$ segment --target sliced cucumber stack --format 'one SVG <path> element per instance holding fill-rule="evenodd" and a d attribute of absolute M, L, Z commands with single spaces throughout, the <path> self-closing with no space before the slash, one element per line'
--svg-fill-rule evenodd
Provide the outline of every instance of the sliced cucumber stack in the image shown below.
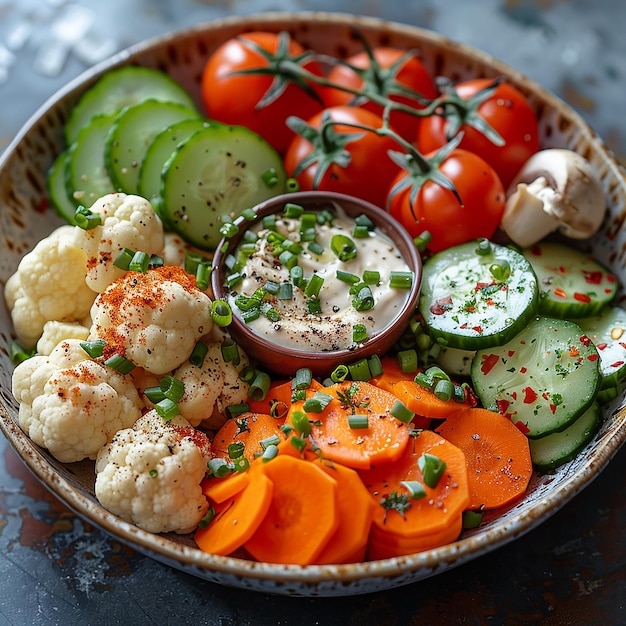
<path fill-rule="evenodd" d="M 193 100 L 186 90 L 167 74 L 159 70 L 145 67 L 128 66 L 111 70 L 105 74 L 83 94 L 71 112 L 70 117 L 65 127 L 65 134 L 68 147 L 76 140 L 79 130 L 89 122 L 95 115 L 114 113 L 147 99 L 153 99 L 179 103 L 192 109 L 196 108 Z"/>
<path fill-rule="evenodd" d="M 66 181 L 66 176 L 67 166 L 70 155 L 68 149 L 59 154 L 48 171 L 46 182 L 50 203 L 59 216 L 66 220 L 70 224 L 74 224 L 74 216 L 76 207 L 73 199 L 68 192 Z"/>
<path fill-rule="evenodd" d="M 160 206 L 163 221 L 188 242 L 201 249 L 214 250 L 222 237 L 219 230 L 224 217 L 235 218 L 243 211 L 271 197 L 285 192 L 286 176 L 281 157 L 268 143 L 255 133 L 242 126 L 212 125 L 196 133 L 176 149 L 164 167 L 161 183 L 160 195 L 162 199 Z"/>
<path fill-rule="evenodd" d="M 525 431 L 529 438 L 537 438 L 566 429 L 594 403 L 600 387 L 599 357 L 595 346 L 578 325 L 571 321 L 539 316 L 534 319 L 518 334 L 504 345 L 477 351 L 472 363 L 471 376 L 475 391 L 485 407 L 508 416 Z"/>
<path fill-rule="evenodd" d="M 419 309 L 424 321 L 425 329 L 436 341 L 446 346 L 467 350 L 474 350 L 503 344 L 513 338 L 537 313 L 538 290 L 536 277 L 530 264 L 524 256 L 513 249 L 483 240 L 478 240 L 459 245 L 440 252 L 427 259 L 424 264 Z"/>
<path fill-rule="evenodd" d="M 566 319 L 573 319 L 591 316 L 596 314 L 615 297 L 618 286 L 618 279 L 595 259 L 579 250 L 558 242 L 541 242 L 522 251 L 532 265 L 539 282 L 539 314 Z"/>
<path fill-rule="evenodd" d="M 174 102 L 149 99 L 123 109 L 114 120 L 106 139 L 104 158 L 108 173 L 117 190 L 129 194 L 137 194 L 140 168 L 148 148 L 158 133 L 175 122 L 190 119 L 200 119 L 200 115 L 193 108 Z"/>

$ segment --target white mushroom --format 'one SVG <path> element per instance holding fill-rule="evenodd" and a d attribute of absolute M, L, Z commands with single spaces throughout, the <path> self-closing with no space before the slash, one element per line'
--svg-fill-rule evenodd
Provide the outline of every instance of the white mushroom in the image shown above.
<path fill-rule="evenodd" d="M 583 239 L 591 236 L 600 228 L 606 211 L 605 199 L 600 181 L 589 162 L 579 154 L 567 149 L 545 149 L 530 157 L 510 185 L 507 195 L 507 201 L 500 227 L 513 242 L 522 247 L 532 245 L 556 230 L 573 239 Z"/>

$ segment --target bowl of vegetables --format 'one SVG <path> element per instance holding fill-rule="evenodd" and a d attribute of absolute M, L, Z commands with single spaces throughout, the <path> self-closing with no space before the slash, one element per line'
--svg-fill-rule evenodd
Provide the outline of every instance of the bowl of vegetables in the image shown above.
<path fill-rule="evenodd" d="M 42 106 L 9 146 L 0 160 L 0 271 L 5 305 L 0 308 L 0 428 L 32 472 L 78 514 L 138 551 L 203 579 L 240 588 L 295 596 L 352 595 L 396 587 L 428 577 L 478 557 L 532 530 L 588 485 L 618 452 L 625 438 L 623 315 L 625 268 L 623 220 L 626 186 L 621 168 L 585 122 L 563 102 L 497 60 L 425 30 L 346 14 L 274 13 L 211 22 L 134 46 L 86 72 Z M 229 331 L 232 307 L 210 284 L 214 256 L 231 252 L 226 245 L 253 207 L 283 196 L 306 198 L 308 192 L 345 194 L 369 202 L 395 222 L 422 257 L 419 301 L 401 336 L 379 356 L 379 368 L 366 375 L 314 371 L 307 366 L 275 374 L 265 357 L 235 340 Z M 388 93 L 367 89 L 367 73 L 393 63 L 399 70 Z M 461 110 L 471 111 L 464 124 L 453 121 Z M 265 69 L 271 61 L 279 72 L 272 78 Z M 486 454 L 492 444 L 505 452 Z"/>

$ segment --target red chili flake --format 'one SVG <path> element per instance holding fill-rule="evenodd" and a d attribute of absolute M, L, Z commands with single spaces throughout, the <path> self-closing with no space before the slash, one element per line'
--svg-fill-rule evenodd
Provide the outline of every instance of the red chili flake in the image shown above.
<path fill-rule="evenodd" d="M 621 367 L 624 363 L 624 361 L 622 359 L 621 361 L 617 361 L 610 365 L 610 367 Z"/>
<path fill-rule="evenodd" d="M 489 298 L 486 300 L 486 304 L 490 306 L 496 305 L 493 299 Z"/>
<path fill-rule="evenodd" d="M 536 245 L 535 245 L 531 247 L 531 253 L 536 256 L 541 256 L 542 254 L 542 250 L 540 246 Z"/>
<path fill-rule="evenodd" d="M 554 295 L 560 298 L 567 298 L 567 295 L 565 291 L 561 288 L 556 288 L 554 291 Z"/>
<path fill-rule="evenodd" d="M 523 374 L 527 373 L 527 368 L 525 367 L 521 367 L 519 371 Z"/>
<path fill-rule="evenodd" d="M 447 312 L 451 308 L 452 304 L 452 300 L 451 296 L 446 296 L 446 297 L 438 299 L 435 302 L 430 308 L 430 312 L 434 315 L 441 315 Z"/>
<path fill-rule="evenodd" d="M 555 414 L 557 409 L 557 406 L 553 404 L 550 404 L 549 406 L 552 413 L 553 414 Z"/>
<path fill-rule="evenodd" d="M 590 284 L 600 284 L 602 280 L 602 272 L 598 271 L 587 271 L 583 270 L 583 273 L 585 281 Z"/>
<path fill-rule="evenodd" d="M 608 344 L 606 343 L 600 343 L 595 345 L 598 350 L 602 350 L 606 349 L 606 348 Z"/>
<path fill-rule="evenodd" d="M 507 354 L 508 354 L 509 357 L 513 357 L 516 351 L 514 350 L 509 350 Z"/>
<path fill-rule="evenodd" d="M 511 403 L 509 400 L 502 399 L 498 399 L 497 402 L 498 409 L 499 413 L 503 414 L 507 414 L 506 413 Z"/>
<path fill-rule="evenodd" d="M 588 360 L 592 361 L 597 361 L 599 357 L 597 354 L 591 354 L 593 355 L 589 355 Z"/>
<path fill-rule="evenodd" d="M 626 349 L 626 342 L 619 342 L 619 344 L 622 348 Z"/>
<path fill-rule="evenodd" d="M 591 298 L 586 294 L 581 293 L 579 292 L 575 292 L 573 296 L 575 300 L 585 303 L 587 303 L 591 302 Z"/>
<path fill-rule="evenodd" d="M 569 354 L 571 357 L 575 357 L 579 355 L 579 352 L 577 348 L 573 346 L 574 347 L 571 347 Z"/>
<path fill-rule="evenodd" d="M 587 347 L 588 346 L 592 343 L 591 342 L 590 338 L 586 335 L 582 335 L 579 339 L 582 344 Z"/>
<path fill-rule="evenodd" d="M 511 393 L 511 398 L 512 396 L 513 400 L 517 400 L 517 392 L 515 391 Z"/>
<path fill-rule="evenodd" d="M 558 271 L 562 274 L 563 274 L 567 273 L 567 269 L 563 266 L 559 266 Z"/>
<path fill-rule="evenodd" d="M 547 392 L 543 392 L 542 394 L 542 398 L 545 400 L 549 400 L 549 394 Z"/>
<path fill-rule="evenodd" d="M 498 356 L 495 354 L 491 354 L 487 356 L 483 355 L 483 362 L 481 366 L 481 371 L 485 376 L 489 373 L 498 362 Z"/>
<path fill-rule="evenodd" d="M 607 273 L 606 276 L 606 277 L 607 282 L 613 283 L 617 282 L 617 278 L 615 275 Z"/>
<path fill-rule="evenodd" d="M 524 398 L 523 402 L 526 404 L 531 404 L 535 402 L 537 400 L 538 396 L 535 390 L 531 387 L 527 387 L 522 390 L 524 393 Z"/>
<path fill-rule="evenodd" d="M 521 421 L 517 421 L 516 423 L 515 421 L 515 426 L 523 433 L 526 435 L 530 432 L 530 430 L 526 424 Z"/>
<path fill-rule="evenodd" d="M 472 331 L 473 330 L 479 334 L 482 334 L 483 330 L 481 326 L 476 326 L 472 327 Z"/>
<path fill-rule="evenodd" d="M 465 323 L 459 326 L 461 327 L 458 328 L 462 329 L 466 329 L 467 327 L 467 323 Z"/>
<path fill-rule="evenodd" d="M 471 305 L 469 305 L 465 307 L 465 310 L 468 312 L 475 312 L 476 309 L 475 306 Z"/>
<path fill-rule="evenodd" d="M 614 291 L 610 288 L 605 288 L 604 292 L 608 294 L 610 294 Z"/>
<path fill-rule="evenodd" d="M 479 291 L 484 288 L 489 287 L 489 286 L 494 283 L 481 282 L 477 282 L 474 288 L 475 291 Z"/>

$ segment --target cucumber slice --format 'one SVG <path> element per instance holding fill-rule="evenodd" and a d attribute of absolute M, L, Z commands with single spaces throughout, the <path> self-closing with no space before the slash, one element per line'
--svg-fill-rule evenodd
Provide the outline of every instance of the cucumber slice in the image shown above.
<path fill-rule="evenodd" d="M 105 163 L 110 177 L 118 190 L 128 194 L 137 194 L 140 168 L 147 149 L 158 133 L 171 124 L 186 119 L 200 119 L 199 114 L 193 109 L 178 103 L 149 99 L 124 109 L 117 116 L 107 137 L 104 154 Z"/>
<path fill-rule="evenodd" d="M 140 167 L 138 183 L 138 194 L 151 201 L 159 198 L 162 172 L 165 164 L 174 151 L 182 142 L 190 137 L 199 130 L 208 126 L 210 122 L 200 118 L 192 118 L 173 123 L 158 133 L 148 147 Z"/>
<path fill-rule="evenodd" d="M 59 216 L 66 220 L 70 224 L 74 224 L 74 217 L 76 206 L 73 200 L 68 193 L 66 182 L 66 172 L 70 156 L 69 150 L 65 150 L 58 155 L 49 170 L 46 181 L 49 199 L 52 206 Z"/>
<path fill-rule="evenodd" d="M 71 113 L 65 128 L 66 141 L 69 146 L 76 140 L 79 130 L 89 122 L 93 116 L 100 114 L 111 114 L 150 98 L 158 100 L 177 102 L 190 108 L 196 108 L 193 100 L 189 93 L 168 75 L 160 70 L 144 67 L 128 66 L 111 70 L 105 74 L 81 96 Z"/>
<path fill-rule="evenodd" d="M 164 167 L 161 184 L 162 212 L 164 222 L 190 244 L 202 249 L 214 250 L 223 236 L 219 232 L 223 216 L 235 218 L 245 209 L 286 191 L 286 175 L 280 155 L 260 136 L 244 127 L 219 124 L 200 130 L 176 149 Z M 267 172 L 273 172 L 273 180 L 265 180 Z"/>
<path fill-rule="evenodd" d="M 601 421 L 601 411 L 597 403 L 593 403 L 587 410 L 562 432 L 554 433 L 541 438 L 529 441 L 530 450 L 532 462 L 538 470 L 543 471 L 552 470 L 575 458 L 578 454 L 591 440 L 599 429 Z"/>
<path fill-rule="evenodd" d="M 81 205 L 89 207 L 99 198 L 104 195 L 116 191 L 115 186 L 108 175 L 104 159 L 105 142 L 117 114 L 108 114 L 106 115 L 97 115 L 84 127 L 79 132 L 76 140 L 69 149 L 69 158 L 66 170 L 66 182 L 67 192 L 74 203 L 75 207 Z"/>
<path fill-rule="evenodd" d="M 626 379 L 626 310 L 612 305 L 607 305 L 597 315 L 576 320 L 580 327 L 589 337 L 597 348 L 600 359 L 600 371 L 602 378 L 601 388 L 614 387 Z"/>
<path fill-rule="evenodd" d="M 471 373 L 471 365 L 476 351 L 441 346 L 434 360 L 444 371 L 451 375 L 469 377 Z"/>
<path fill-rule="evenodd" d="M 614 298 L 618 287 L 618 279 L 591 256 L 567 245 L 555 242 L 542 242 L 522 251 L 533 267 L 539 282 L 539 314 L 566 319 L 580 318 L 595 315 Z"/>
<path fill-rule="evenodd" d="M 514 337 L 537 313 L 537 281 L 530 264 L 522 254 L 510 248 L 480 240 L 457 245 L 434 255 L 424 262 L 419 307 L 427 332 L 438 342 L 446 346 L 468 350 L 474 350 L 502 344 Z"/>
<path fill-rule="evenodd" d="M 589 408 L 596 398 L 600 386 L 599 355 L 594 345 L 575 322 L 540 316 L 531 321 L 524 329 L 509 342 L 501 346 L 478 351 L 472 363 L 471 378 L 477 395 L 486 408 L 505 414 L 522 427 L 529 438 L 536 438 L 564 430 Z"/>

